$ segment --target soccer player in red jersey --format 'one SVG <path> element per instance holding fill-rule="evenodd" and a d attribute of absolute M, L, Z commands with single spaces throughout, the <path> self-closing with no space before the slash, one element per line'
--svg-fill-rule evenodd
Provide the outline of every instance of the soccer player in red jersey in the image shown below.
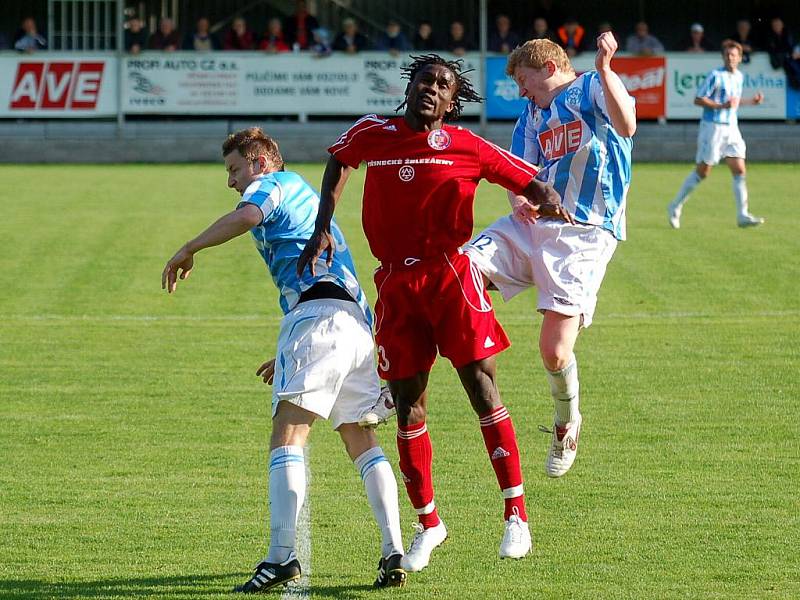
<path fill-rule="evenodd" d="M 534 179 L 538 169 L 462 127 L 444 125 L 444 121 L 459 116 L 463 101 L 481 101 L 461 71 L 461 61 L 449 62 L 436 55 L 416 56 L 403 73 L 408 80 L 403 116 L 387 119 L 371 114 L 360 119 L 329 148 L 330 156 L 324 173 L 316 229 L 297 262 L 299 273 L 308 265 L 313 271 L 316 259 L 326 252 L 330 261 L 336 245 L 330 233 L 330 219 L 351 170 L 367 163 L 362 215 L 363 227 L 372 252 L 381 264 L 374 277 L 379 296 L 375 308 L 379 375 L 388 380 L 397 408 L 400 467 L 412 505 L 419 516 L 418 530 L 402 563 L 404 569 L 417 572 L 427 566 L 432 550 L 444 541 L 448 532 L 437 513 L 432 484 L 432 448 L 426 425 L 427 382 L 437 351 L 453 363 L 477 415 L 487 450 L 505 501 L 505 531 L 500 548 L 500 558 L 523 558 L 531 549 L 518 447 L 512 422 L 496 388 L 494 355 L 509 347 L 508 338 L 496 319 L 480 273 L 460 248 L 472 235 L 474 195 L 480 179 L 485 178 L 529 199 L 522 212 L 531 220 L 539 216 L 559 216 L 570 221 L 553 189 Z"/>

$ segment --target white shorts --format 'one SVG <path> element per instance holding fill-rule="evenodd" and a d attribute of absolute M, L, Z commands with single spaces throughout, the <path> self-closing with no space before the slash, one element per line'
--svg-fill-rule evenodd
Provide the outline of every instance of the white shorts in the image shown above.
<path fill-rule="evenodd" d="M 555 219 L 540 219 L 534 224 L 522 224 L 510 215 L 499 219 L 480 234 L 464 248 L 481 271 L 498 289 L 506 301 L 533 285 L 538 289 L 537 311 L 549 310 L 569 316 L 582 316 L 581 327 L 587 327 L 591 324 L 597 301 L 597 295 L 607 267 L 617 245 L 617 240 L 611 233 L 597 226 L 581 224 L 571 225 Z"/>
<path fill-rule="evenodd" d="M 358 304 L 354 302 L 326 298 L 302 302 L 283 318 L 280 328 L 273 385 L 272 416 L 276 413 L 279 402 L 287 401 L 331 421 L 334 430 L 344 423 L 356 423 L 363 413 L 373 405 L 380 392 L 380 386 L 375 365 L 375 353 L 372 332 Z"/>
<path fill-rule="evenodd" d="M 701 121 L 698 134 L 697 150 L 695 164 L 717 165 L 723 157 L 731 157 L 745 159 L 746 155 L 746 146 L 737 125 L 719 124 L 707 121 Z"/>

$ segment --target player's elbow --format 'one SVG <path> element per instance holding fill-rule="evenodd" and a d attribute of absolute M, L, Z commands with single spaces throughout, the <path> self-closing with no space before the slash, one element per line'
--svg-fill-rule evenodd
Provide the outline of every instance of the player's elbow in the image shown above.
<path fill-rule="evenodd" d="M 631 137 L 635 134 L 636 130 L 636 123 L 635 119 L 632 121 L 626 121 L 618 131 L 619 134 L 624 137 Z"/>
<path fill-rule="evenodd" d="M 694 105 L 697 106 L 704 107 L 703 99 L 699 98 L 695 98 L 694 101 Z"/>
<path fill-rule="evenodd" d="M 636 131 L 636 120 L 635 113 L 631 114 L 624 114 L 624 113 L 612 119 L 612 125 L 617 134 L 623 137 L 632 137 Z"/>

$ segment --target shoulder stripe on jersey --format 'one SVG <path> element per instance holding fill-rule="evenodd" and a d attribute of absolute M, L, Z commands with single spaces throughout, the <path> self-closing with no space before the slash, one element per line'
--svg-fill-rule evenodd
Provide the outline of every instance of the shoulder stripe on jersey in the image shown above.
<path fill-rule="evenodd" d="M 360 133 L 376 126 L 383 125 L 389 121 L 376 116 L 378 115 L 368 115 L 356 121 L 345 133 L 343 133 L 340 137 L 331 147 L 332 148 L 339 146 L 332 154 L 334 154 L 343 148 L 347 147 L 354 137 Z"/>
<path fill-rule="evenodd" d="M 530 163 L 487 140 L 477 135 L 467 128 L 462 129 L 474 137 L 482 140 L 497 150 L 502 157 L 513 166 L 524 172 L 534 178 L 540 170 Z"/>

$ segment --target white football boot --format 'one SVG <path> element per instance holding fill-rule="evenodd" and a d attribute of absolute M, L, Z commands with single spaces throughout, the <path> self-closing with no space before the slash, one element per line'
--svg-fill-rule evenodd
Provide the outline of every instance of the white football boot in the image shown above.
<path fill-rule="evenodd" d="M 759 226 L 765 222 L 765 218 L 758 217 L 748 214 L 738 218 L 738 226 L 742 228 L 748 227 Z"/>
<path fill-rule="evenodd" d="M 401 565 L 404 570 L 408 572 L 418 572 L 425 568 L 429 563 L 431 554 L 433 550 L 444 542 L 447 537 L 447 531 L 443 521 L 440 520 L 439 524 L 433 527 L 425 529 L 421 524 L 417 523 L 413 524 L 415 531 L 407 552 L 403 557 L 401 561 Z"/>
<path fill-rule="evenodd" d="M 577 419 L 569 423 L 563 427 L 558 427 L 554 424 L 552 431 L 540 426 L 540 430 L 552 434 L 552 441 L 547 456 L 545 464 L 545 472 L 550 477 L 559 477 L 563 475 L 570 469 L 576 458 L 578 441 L 582 420 L 582 416 L 579 414 Z"/>
<path fill-rule="evenodd" d="M 512 514 L 506 522 L 504 534 L 500 545 L 499 554 L 500 558 L 521 559 L 532 551 L 532 541 L 528 523 L 524 521 L 516 514 Z"/>
<path fill-rule="evenodd" d="M 672 228 L 676 229 L 680 228 L 681 207 L 676 206 L 672 203 L 670 203 L 667 208 L 668 221 Z"/>
<path fill-rule="evenodd" d="M 365 411 L 361 416 L 358 423 L 361 427 L 371 429 L 377 428 L 380 425 L 388 422 L 396 413 L 396 408 L 391 394 L 387 386 L 383 386 L 379 395 L 374 405 Z"/>

